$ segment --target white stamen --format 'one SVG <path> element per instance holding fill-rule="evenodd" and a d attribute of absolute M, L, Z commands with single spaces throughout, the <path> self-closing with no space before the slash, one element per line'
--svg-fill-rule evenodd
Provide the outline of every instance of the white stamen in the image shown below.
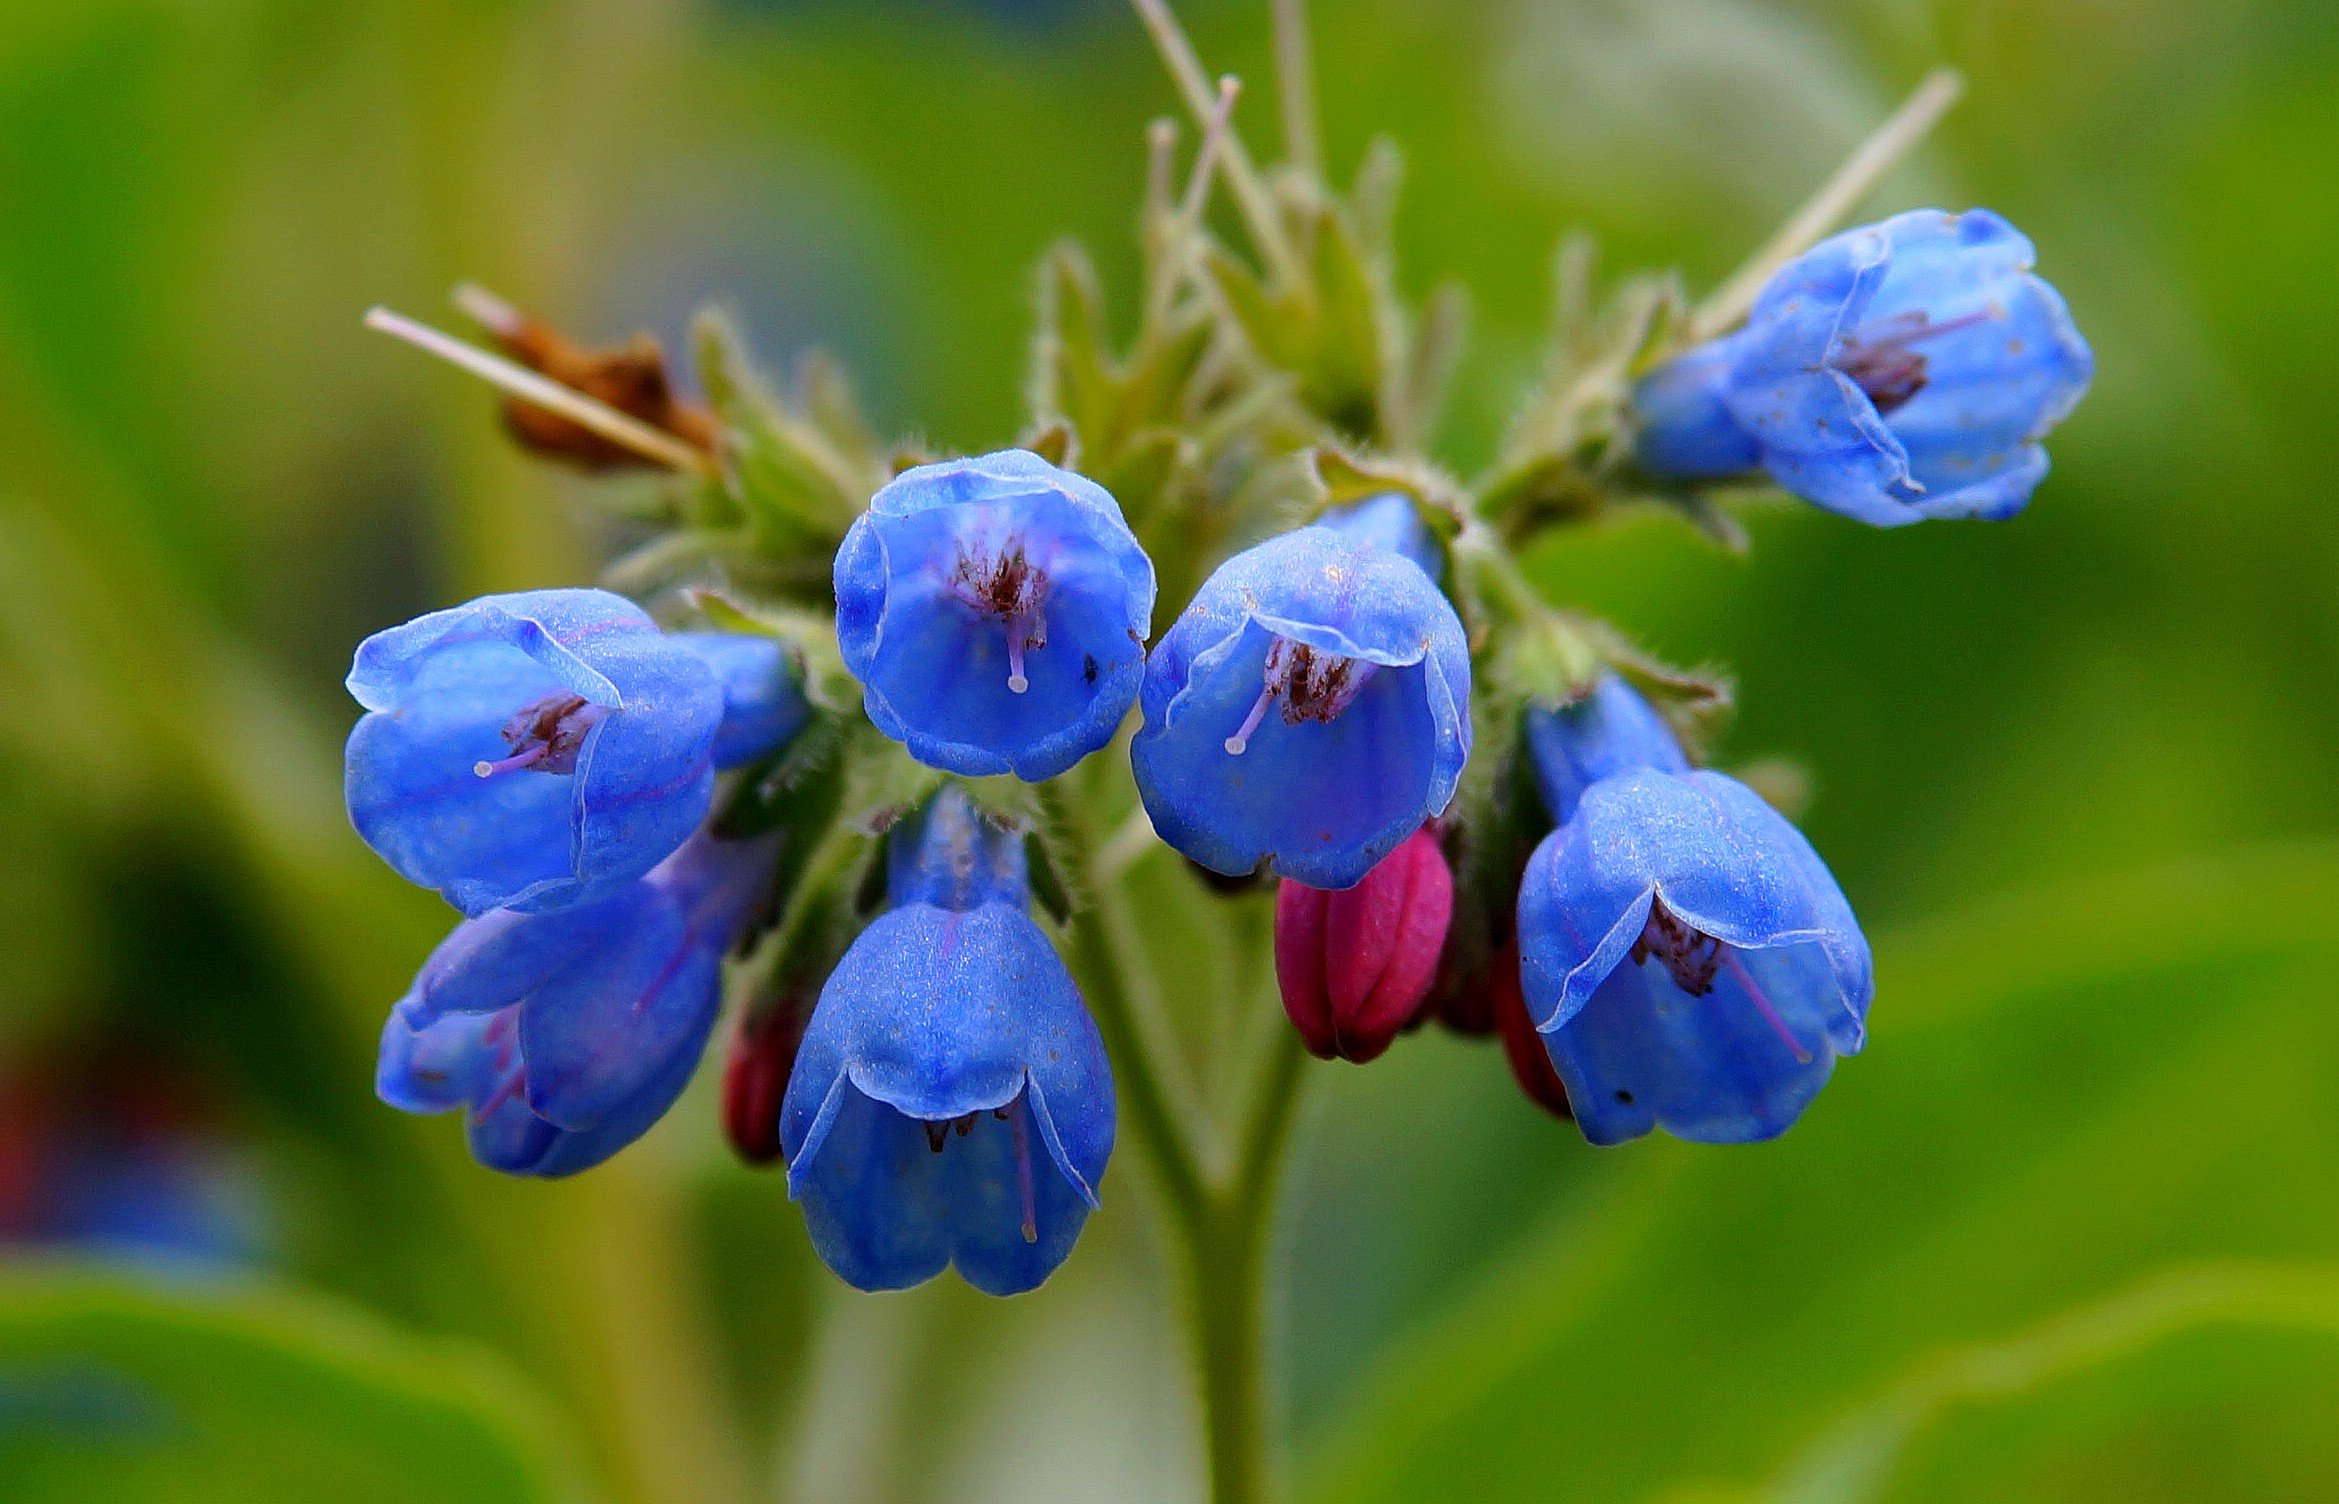
<path fill-rule="evenodd" d="M 1224 749 L 1229 755 L 1238 756 L 1245 754 L 1250 738 L 1264 718 L 1268 706 L 1273 702 L 1276 692 L 1273 685 L 1263 688 L 1237 732 L 1224 741 Z"/>
<path fill-rule="evenodd" d="M 1020 695 L 1026 693 L 1030 684 L 1024 672 L 1025 641 L 1021 623 L 1011 619 L 1007 628 L 1009 663 L 1008 686 L 1013 693 Z"/>
<path fill-rule="evenodd" d="M 480 760 L 475 762 L 472 770 L 477 777 L 484 779 L 506 772 L 527 768 L 542 760 L 549 751 L 549 744 L 541 744 L 496 761 Z"/>

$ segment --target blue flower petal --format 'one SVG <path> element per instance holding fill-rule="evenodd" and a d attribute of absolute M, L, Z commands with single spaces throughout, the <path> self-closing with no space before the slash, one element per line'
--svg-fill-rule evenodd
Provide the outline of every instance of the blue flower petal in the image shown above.
<path fill-rule="evenodd" d="M 1759 462 L 1781 486 L 1821 506 L 1882 527 L 1950 517 L 2004 518 L 2020 510 L 2048 468 L 2039 441 L 2069 414 L 2093 377 L 2093 357 L 2057 291 L 2029 271 L 2035 257 L 2029 240 L 1989 211 L 1916 210 L 1830 238 L 1781 270 L 1758 296 L 1744 329 L 1690 352 L 1644 380 L 1636 391 L 1636 446 L 1645 467 L 1689 479 L 1727 473 L 1733 456 L 1716 401 L 1755 446 L 1743 469 Z"/>
<path fill-rule="evenodd" d="M 504 907 L 546 911 L 613 894 L 671 853 L 703 818 L 712 795 L 711 745 L 722 715 L 722 692 L 706 664 L 661 636 L 639 608 L 605 591 L 561 590 L 488 597 L 375 635 L 358 649 L 348 688 L 370 710 L 351 735 L 346 758 L 346 793 L 353 825 L 403 876 L 437 889 L 468 916 Z M 482 778 L 473 769 L 511 754 L 502 732 L 514 715 L 564 693 L 605 712 L 574 748 L 571 772 L 521 768 Z"/>
<path fill-rule="evenodd" d="M 830 978 L 798 1054 L 780 1119 L 792 1195 L 803 1203 L 815 1247 L 833 1270 L 861 1289 L 897 1288 L 921 1282 L 952 1261 L 975 1286 L 1002 1295 L 1036 1286 L 1069 1254 L 1110 1156 L 1115 1108 L 1111 1078 L 1100 1040 L 1060 959 L 1027 913 L 995 902 L 961 913 L 916 903 L 884 914 L 865 931 Z M 1022 1239 L 1022 1187 L 1013 1147 L 1018 1117 L 1032 1182 L 1037 1241 Z M 945 1125 L 943 1151 L 932 1150 L 927 1124 Z M 964 1138 L 948 1126 L 974 1114 Z"/>
<path fill-rule="evenodd" d="M 1722 1143 L 1769 1137 L 1784 1129 L 1825 1081 L 1835 1056 L 1859 1051 L 1873 986 L 1869 950 L 1841 890 L 1802 834 L 1744 786 L 1713 772 L 1680 774 L 1640 768 L 1612 775 L 1584 791 L 1574 816 L 1538 846 L 1522 884 L 1518 916 L 1525 997 L 1586 1133 L 1596 1142 L 1616 1142 L 1660 1126 L 1682 1137 Z M 1717 942 L 1710 991 L 1685 991 L 1659 955 L 1632 956 L 1658 902 L 1689 928 Z"/>
<path fill-rule="evenodd" d="M 1676 1138 L 1705 1143 L 1753 1142 L 1776 1137 L 1790 1127 L 1832 1075 L 1842 1033 L 1827 958 L 1818 944 L 1805 944 L 1736 954 L 1703 997 L 1682 991 L 1661 963 L 1623 963 L 1604 980 L 1580 1013 L 1544 1038 L 1582 1132 L 1593 1144 L 1618 1144 L 1661 1126 Z M 1749 994 L 1758 987 L 1765 997 L 1761 1006 Z"/>
<path fill-rule="evenodd" d="M 1426 574 L 1412 560 L 1318 525 L 1278 537 L 1231 559 L 1213 574 L 1149 659 L 1140 702 L 1146 722 L 1131 747 L 1135 776 L 1149 815 L 1162 838 L 1205 867 L 1230 874 L 1248 873 L 1267 860 L 1284 877 L 1326 889 L 1353 886 L 1382 857 L 1449 802 L 1470 749 L 1468 648 L 1458 618 Z M 1271 708 L 1239 756 L 1225 749 L 1260 696 L 1274 636 L 1375 667 L 1352 702 L 1331 719 L 1287 721 Z"/>
<path fill-rule="evenodd" d="M 1761 461 L 1761 447 L 1731 411 L 1725 396 L 1727 378 L 1737 355 L 1730 340 L 1707 343 L 1658 369 L 1637 383 L 1633 398 L 1635 458 L 1643 468 L 1657 475 L 1692 479 L 1740 474 L 1756 469 Z"/>
<path fill-rule="evenodd" d="M 1571 818 L 1584 791 L 1604 778 L 1637 767 L 1675 773 L 1690 771 L 1688 762 L 1674 733 L 1648 701 L 1612 672 L 1603 676 L 1582 700 L 1561 707 L 1531 706 L 1524 721 L 1530 756 L 1542 801 L 1555 822 L 1564 823 Z"/>
<path fill-rule="evenodd" d="M 861 681 L 870 720 L 927 764 L 972 776 L 1011 772 L 1032 782 L 1054 776 L 1109 740 L 1135 696 L 1154 599 L 1154 572 L 1110 495 L 1094 483 L 1020 450 L 913 468 L 882 489 L 850 531 L 834 562 L 839 643 L 847 668 Z M 986 567 L 1018 550 L 1040 584 L 1032 618 L 1045 642 L 1024 649 L 1025 691 L 1011 689 L 1010 617 L 979 603 Z"/>
<path fill-rule="evenodd" d="M 1415 562 L 1433 582 L 1442 582 L 1446 555 L 1422 517 L 1419 505 L 1405 493 L 1392 492 L 1326 510 L 1315 522 L 1359 544 L 1400 555 Z"/>
<path fill-rule="evenodd" d="M 674 634 L 669 640 L 698 656 L 714 674 L 723 692 L 723 715 L 713 748 L 713 765 L 720 771 L 758 760 L 790 742 L 809 720 L 812 712 L 779 640 L 745 633 L 693 632 Z"/>

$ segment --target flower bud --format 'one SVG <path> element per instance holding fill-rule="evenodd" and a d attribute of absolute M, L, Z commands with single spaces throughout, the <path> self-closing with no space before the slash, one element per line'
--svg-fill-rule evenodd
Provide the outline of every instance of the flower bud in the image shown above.
<path fill-rule="evenodd" d="M 1285 880 L 1278 893 L 1275 939 L 1276 968 L 1287 1012 L 1313 1054 L 1363 1063 L 1378 1057 L 1416 1013 L 1432 982 L 1452 915 L 1454 883 L 1434 830 L 1424 826 L 1379 863 L 1352 889 L 1328 891 Z"/>
<path fill-rule="evenodd" d="M 1483 995 L 1488 999 L 1492 1026 L 1499 1034 L 1513 1075 L 1527 1098 L 1562 1120 L 1572 1120 L 1574 1115 L 1564 1086 L 1552 1062 L 1542 1035 L 1535 1029 L 1526 1007 L 1522 984 L 1520 954 L 1515 936 L 1497 954 Z"/>
<path fill-rule="evenodd" d="M 782 1155 L 779 1121 L 780 1108 L 809 1016 L 811 999 L 780 998 L 759 1020 L 743 1021 L 732 1042 L 725 1069 L 722 1099 L 723 1124 L 726 1137 L 741 1160 L 754 1167 L 775 1163 Z"/>

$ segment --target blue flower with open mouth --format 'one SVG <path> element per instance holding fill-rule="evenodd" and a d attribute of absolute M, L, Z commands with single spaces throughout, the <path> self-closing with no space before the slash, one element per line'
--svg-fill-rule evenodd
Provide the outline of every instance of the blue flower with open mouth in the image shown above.
<path fill-rule="evenodd" d="M 1761 292 L 1743 329 L 1694 350 L 1643 379 L 1635 394 L 1636 459 L 1654 474 L 1693 480 L 1764 469 L 1784 488 L 1824 508 L 1879 527 L 1935 518 L 2003 519 L 2020 511 L 2049 469 L 2041 439 L 2074 408 L 2092 378 L 2093 357 L 2056 289 L 2032 273 L 2032 243 L 1998 215 L 1978 209 L 1955 215 L 1936 210 L 1912 211 L 1829 238 L 1781 270 Z"/>
<path fill-rule="evenodd" d="M 1869 948 L 1837 883 L 1801 833 L 1749 789 L 1719 773 L 1637 768 L 1612 774 L 1584 788 L 1571 817 L 1539 845 L 1526 872 L 1517 910 L 1526 1001 L 1586 1137 L 1597 1144 L 1618 1143 L 1661 1126 L 1677 1137 L 1702 1142 L 1742 1142 L 1773 1138 L 1789 1127 L 1830 1077 L 1836 1057 L 1859 1051 L 1873 986 Z"/>
<path fill-rule="evenodd" d="M 1315 525 L 1270 540 L 1222 564 L 1153 651 L 1140 696 L 1145 723 L 1131 746 L 1136 780 L 1152 824 L 1165 841 L 1203 866 L 1226 875 L 1249 874 L 1268 861 L 1280 876 L 1320 889 L 1349 888 L 1450 801 L 1470 749 L 1468 648 L 1459 618 L 1423 569 L 1404 554 L 1336 526 Z"/>
<path fill-rule="evenodd" d="M 468 917 L 506 906 L 538 913 L 617 893 L 674 852 L 706 817 L 717 767 L 760 755 L 800 727 L 807 712 L 776 651 L 744 638 L 741 650 L 664 636 L 642 610 L 608 591 L 566 589 L 488 596 L 372 636 L 359 646 L 347 686 L 368 712 L 353 731 L 346 752 L 346 799 L 359 834 L 403 876 L 439 891 Z M 738 716 L 725 716 L 729 693 L 737 694 Z"/>
<path fill-rule="evenodd" d="M 972 776 L 1011 772 L 1031 782 L 1054 777 L 1109 740 L 1137 694 L 1155 594 L 1155 573 L 1111 495 L 1094 483 L 1024 450 L 913 467 L 880 490 L 849 532 L 834 561 L 838 640 L 846 666 L 862 684 L 866 711 L 876 726 L 930 766 Z"/>
<path fill-rule="evenodd" d="M 813 1244 L 831 1270 L 859 1289 L 913 1287 L 954 1264 L 970 1285 L 997 1296 L 1034 1289 L 1066 1259 L 1092 1207 L 1114 1139 L 1115 1096 L 1103 1044 L 1063 963 L 1030 915 L 1021 837 L 987 826 L 961 793 L 946 788 L 923 813 L 893 831 L 888 888 L 894 905 L 859 936 L 826 985 L 802 1042 L 780 1114 L 791 1196 L 802 1203 Z"/>
<path fill-rule="evenodd" d="M 672 1106 L 695 1070 L 719 1011 L 721 962 L 771 875 L 772 841 L 727 842 L 702 834 L 649 874 L 609 898 L 544 914 L 502 910 L 462 922 L 433 954 L 385 1025 L 377 1070 L 377 1093 L 387 1104 L 419 1114 L 465 1109 L 471 1153 L 485 1166 L 516 1175 L 559 1177 L 596 1165 L 639 1137 Z"/>

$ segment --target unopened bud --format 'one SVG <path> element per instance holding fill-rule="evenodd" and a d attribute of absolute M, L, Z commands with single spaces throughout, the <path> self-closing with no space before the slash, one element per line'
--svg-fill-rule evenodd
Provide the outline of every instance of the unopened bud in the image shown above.
<path fill-rule="evenodd" d="M 1453 880 L 1435 832 L 1425 827 L 1376 865 L 1355 888 L 1324 891 L 1286 880 L 1278 892 L 1275 939 L 1277 975 L 1288 1014 L 1313 1054 L 1363 1063 L 1378 1057 L 1413 1018 L 1432 984 L 1453 912 Z"/>
<path fill-rule="evenodd" d="M 781 1157 L 780 1108 L 809 1017 L 811 1000 L 782 999 L 758 1020 L 745 1021 L 733 1040 L 724 1075 L 722 1107 L 725 1135 L 742 1161 L 755 1166 L 771 1165 Z"/>
<path fill-rule="evenodd" d="M 1519 948 L 1515 937 L 1498 952 L 1483 995 L 1489 1000 L 1493 1027 L 1499 1033 L 1510 1068 L 1525 1096 L 1562 1120 L 1572 1120 L 1573 1113 L 1563 1084 L 1551 1060 L 1542 1035 L 1535 1028 L 1527 1010 L 1523 994 Z"/>

